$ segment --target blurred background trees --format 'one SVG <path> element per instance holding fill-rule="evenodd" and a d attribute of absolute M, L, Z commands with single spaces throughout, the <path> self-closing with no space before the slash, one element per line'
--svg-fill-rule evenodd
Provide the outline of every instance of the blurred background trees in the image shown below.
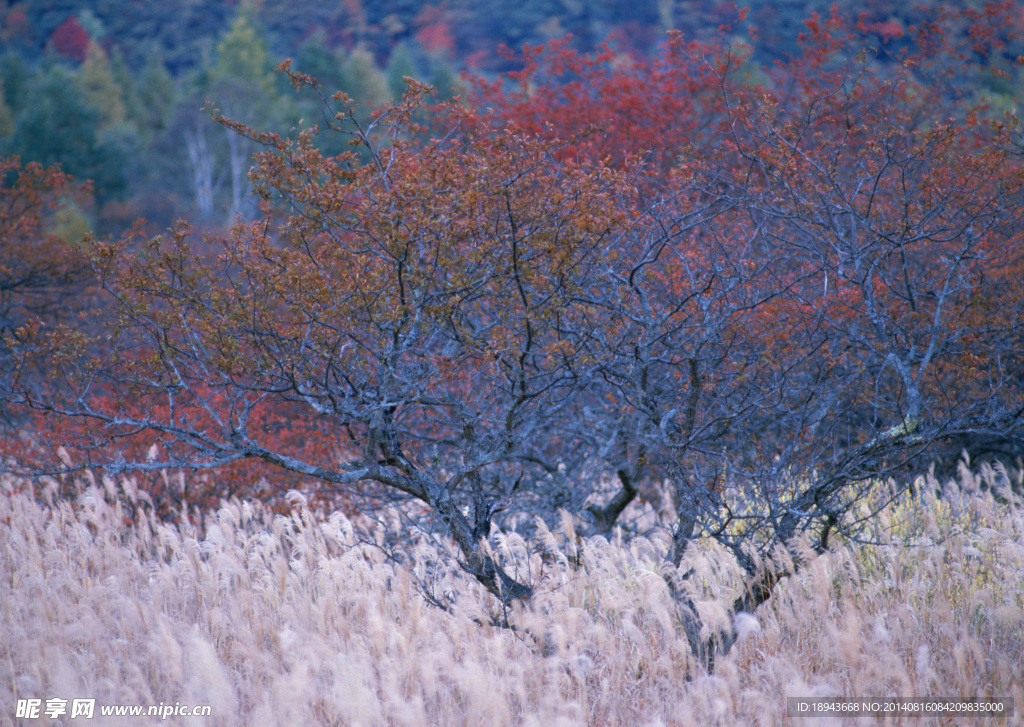
<path fill-rule="evenodd" d="M 432 84 L 443 98 L 466 90 L 458 72 L 466 70 L 492 80 L 498 72 L 521 70 L 523 61 L 496 51 L 503 44 L 514 49 L 567 36 L 570 49 L 589 52 L 608 39 L 618 62 L 654 57 L 668 29 L 679 29 L 688 40 L 708 40 L 723 31 L 730 43 L 746 43 L 750 70 L 799 53 L 798 37 L 811 13 L 828 14 L 830 3 L 808 0 L 752 5 L 744 18 L 733 4 L 683 0 L 645 0 L 633 3 L 554 0 L 486 4 L 456 0 L 442 3 L 408 0 L 366 3 L 354 0 L 328 5 L 310 0 L 234 2 L 198 0 L 182 3 L 112 0 L 35 3 L 0 1 L 0 152 L 45 164 L 58 163 L 77 178 L 92 180 L 93 197 L 80 211 L 99 234 L 117 234 L 143 216 L 154 233 L 184 216 L 210 229 L 225 229 L 240 213 L 246 219 L 254 210 L 244 191 L 246 145 L 208 127 L 206 102 L 239 120 L 283 132 L 298 124 L 323 123 L 308 99 L 290 92 L 271 68 L 283 58 L 294 58 L 296 69 L 319 78 L 327 91 L 344 90 L 356 103 L 358 116 L 364 123 L 375 106 L 401 96 L 405 75 Z M 846 13 L 849 26 L 861 21 L 881 50 L 872 61 L 883 70 L 906 41 L 901 34 L 924 18 L 924 10 L 879 0 L 872 0 Z M 981 89 L 995 109 L 1012 109 L 1020 92 L 1019 78 L 985 79 Z M 1007 37 L 1024 22 L 1018 11 L 1008 15 Z M 319 139 L 332 154 L 341 153 L 333 136 Z M 1012 43 L 999 52 L 1013 58 L 1021 49 Z"/>

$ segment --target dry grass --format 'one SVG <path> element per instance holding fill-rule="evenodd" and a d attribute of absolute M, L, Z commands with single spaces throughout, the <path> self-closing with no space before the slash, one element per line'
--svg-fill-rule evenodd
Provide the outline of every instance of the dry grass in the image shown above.
<path fill-rule="evenodd" d="M 528 543 L 512 534 L 494 544 L 541 592 L 532 611 L 510 615 L 519 632 L 478 624 L 494 615 L 486 593 L 451 569 L 435 568 L 435 547 L 421 543 L 408 565 L 398 566 L 340 515 L 318 520 L 298 500 L 292 517 L 275 516 L 250 503 L 228 503 L 198 526 L 171 526 L 150 520 L 128 527 L 108 481 L 87 489 L 77 502 L 42 505 L 11 479 L 2 486 L 0 515 L 0 724 L 12 723 L 17 698 L 95 697 L 100 704 L 211 704 L 214 716 L 195 720 L 194 725 L 655 725 L 818 724 L 786 717 L 786 696 L 1014 697 L 1018 711 L 1008 722 L 1024 725 L 1024 508 L 997 503 L 977 477 L 967 474 L 940 499 L 927 495 L 890 509 L 875 536 L 905 545 L 851 545 L 813 562 L 805 571 L 781 584 L 771 602 L 741 624 L 750 634 L 708 675 L 685 676 L 692 663 L 659 569 L 665 542 L 587 540 L 577 554 L 570 521 Z M 709 623 L 722 622 L 736 572 L 711 548 L 693 557 L 701 608 Z M 428 605 L 415 586 L 423 581 L 458 603 L 455 616 Z M 109 724 L 177 724 L 181 719 L 118 718 Z M 956 721 L 912 716 L 889 724 L 952 724 Z M 995 489 L 1006 485 L 1005 474 L 986 470 L 983 475 Z M 99 716 L 80 724 L 105 724 Z"/>

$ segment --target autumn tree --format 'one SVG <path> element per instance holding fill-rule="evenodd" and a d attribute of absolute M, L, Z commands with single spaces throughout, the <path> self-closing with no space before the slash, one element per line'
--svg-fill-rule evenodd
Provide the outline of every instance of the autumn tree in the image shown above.
<path fill-rule="evenodd" d="M 36 389 L 41 383 L 38 369 L 17 371 L 13 348 L 42 330 L 62 324 L 75 324 L 76 315 L 87 308 L 87 289 L 91 276 L 87 255 L 68 240 L 60 237 L 62 213 L 83 190 L 57 167 L 45 167 L 37 163 L 22 164 L 18 156 L 0 159 L 0 368 L 4 372 L 0 379 L 0 394 L 9 394 L 15 376 L 19 377 L 21 385 Z"/>
<path fill-rule="evenodd" d="M 679 566 L 689 544 L 707 536 L 726 547 L 748 573 L 748 589 L 734 605 L 745 611 L 769 598 L 774 582 L 800 564 L 802 553 L 825 550 L 837 534 L 856 537 L 852 516 L 876 478 L 961 448 L 1021 455 L 1021 297 L 1011 281 L 1022 268 L 1020 131 L 1015 118 L 992 115 L 973 91 L 998 74 L 1003 5 L 910 28 L 906 44 L 890 54 L 872 44 L 870 34 L 848 32 L 837 17 L 809 19 L 800 55 L 770 69 L 755 71 L 742 50 L 685 41 L 674 34 L 658 60 L 621 64 L 610 51 L 590 58 L 559 44 L 525 50 L 523 69 L 498 81 L 478 81 L 474 101 L 492 110 L 491 118 L 514 128 L 527 128 L 552 142 L 573 138 L 561 154 L 626 169 L 634 159 L 644 164 L 637 183 L 647 226 L 634 225 L 630 253 L 604 290 L 618 322 L 607 329 L 599 355 L 601 384 L 578 416 L 580 436 L 588 439 L 622 487 L 587 508 L 595 530 L 609 530 L 647 482 L 669 481 L 678 523 L 673 530 L 672 562 Z M 694 649 L 712 657 L 697 634 L 700 622 L 688 621 Z"/>
<path fill-rule="evenodd" d="M 60 384 L 44 394 L 20 389 L 19 403 L 83 425 L 75 456 L 113 469 L 218 468 L 253 459 L 323 482 L 352 498 L 388 496 L 416 502 L 458 544 L 463 566 L 502 602 L 530 599 L 534 585 L 508 571 L 486 546 L 509 512 L 553 517 L 557 507 L 572 510 L 597 533 L 616 527 L 646 484 L 668 483 L 675 517 L 664 572 L 694 651 L 708 667 L 733 641 L 730 633 L 708 635 L 688 595 L 686 560 L 691 545 L 707 537 L 732 553 L 748 580 L 733 607 L 751 611 L 771 595 L 774 584 L 840 537 L 857 538 L 868 488 L 957 437 L 994 437 L 1017 448 L 1022 443 L 1021 294 L 1013 283 L 1022 268 L 1020 130 L 1013 117 L 997 118 L 958 88 L 965 73 L 997 71 L 994 59 L 1002 8 L 992 5 L 963 36 L 922 24 L 883 69 L 868 35 L 845 31 L 837 19 L 809 19 L 800 57 L 753 75 L 747 56 L 722 45 L 686 43 L 676 34 L 650 66 L 604 54 L 588 59 L 560 45 L 533 51 L 511 85 L 478 83 L 473 104 L 423 105 L 425 87 L 411 81 L 406 98 L 363 122 L 343 92 L 328 98 L 313 79 L 284 67 L 293 83 L 321 97 L 323 132 L 345 134 L 354 147 L 330 158 L 317 151 L 315 127 L 285 139 L 221 116 L 221 125 L 262 148 L 250 176 L 262 213 L 221 240 L 217 260 L 201 257 L 187 225 L 137 245 L 132 239 L 99 246 L 94 265 L 119 311 L 98 357 L 79 333 L 65 329 L 24 342 L 17 355 L 52 360 Z M 125 444 L 142 440 L 149 458 L 124 459 Z M 279 437 L 284 420 L 299 437 Z"/>
<path fill-rule="evenodd" d="M 267 145 L 253 182 L 265 202 L 265 218 L 235 228 L 217 264 L 206 266 L 193 254 L 185 228 L 151 242 L 136 255 L 117 245 L 103 245 L 97 263 L 104 284 L 121 307 L 114 348 L 100 359 L 69 358 L 58 400 L 27 402 L 91 422 L 95 446 L 153 431 L 161 455 L 144 467 L 212 467 L 254 457 L 346 489 L 373 482 L 423 502 L 448 526 L 473 574 L 500 598 L 524 597 L 531 588 L 510 578 L 481 547 L 495 513 L 527 478 L 530 453 L 559 446 L 552 423 L 586 381 L 589 366 L 579 350 L 601 315 L 587 307 L 583 294 L 622 228 L 614 203 L 615 177 L 603 170 L 558 165 L 546 145 L 523 136 L 478 134 L 456 146 L 440 143 L 409 149 L 399 135 L 422 90 L 416 86 L 404 102 L 375 120 L 372 131 L 353 131 L 373 151 L 371 164 L 357 164 L 355 153 L 326 160 L 314 149 L 311 132 L 290 140 L 255 134 L 230 121 L 233 129 Z M 301 405 L 309 431 L 328 432 L 335 448 L 312 457 L 275 447 L 265 425 Z M 81 345 L 76 333 L 53 336 L 54 351 L 74 351 Z M 270 200 L 287 215 L 275 225 Z"/>

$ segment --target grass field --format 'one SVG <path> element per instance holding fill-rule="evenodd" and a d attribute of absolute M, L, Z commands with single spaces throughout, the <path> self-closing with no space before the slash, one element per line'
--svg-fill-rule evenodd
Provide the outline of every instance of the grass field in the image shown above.
<path fill-rule="evenodd" d="M 937 499 L 935 481 L 918 480 L 920 496 L 892 505 L 870 534 L 880 544 L 845 544 L 782 583 L 766 606 L 737 622 L 745 636 L 710 675 L 696 670 L 660 571 L 668 535 L 576 541 L 569 519 L 526 542 L 514 534 L 495 539 L 495 548 L 539 590 L 533 606 L 507 616 L 516 629 L 492 627 L 494 600 L 452 566 L 444 547 L 422 541 L 402 564 L 387 555 L 385 525 L 374 531 L 339 515 L 318 517 L 295 495 L 292 516 L 273 515 L 255 504 L 231 502 L 193 524 L 170 525 L 144 518 L 129 525 L 118 502 L 131 485 L 85 479 L 77 502 L 46 503 L 48 486 L 7 478 L 0 490 L 0 724 L 151 725 L 607 725 L 1024 724 L 1024 506 L 991 495 L 1009 490 L 1006 472 L 986 469 L 976 476 L 966 472 Z M 1000 720 L 946 717 L 791 718 L 786 697 L 1013 698 L 1017 711 Z M 736 568 L 711 548 L 694 554 L 692 586 L 706 624 L 727 624 L 726 606 L 736 587 Z M 93 719 L 16 718 L 18 700 L 95 698 Z M 209 705 L 210 717 L 102 716 L 103 705 Z M 429 604 L 422 589 L 456 604 L 451 614 Z"/>

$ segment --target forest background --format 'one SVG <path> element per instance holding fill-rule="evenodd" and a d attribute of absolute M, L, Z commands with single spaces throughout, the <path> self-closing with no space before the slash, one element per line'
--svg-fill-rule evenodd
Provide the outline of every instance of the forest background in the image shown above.
<path fill-rule="evenodd" d="M 241 216 L 246 220 L 258 212 L 245 177 L 254 147 L 224 128 L 211 124 L 205 102 L 210 101 L 226 115 L 255 128 L 285 132 L 317 117 L 316 98 L 295 93 L 273 65 L 286 58 L 294 59 L 296 70 L 316 77 L 328 91 L 344 90 L 355 102 L 365 121 L 372 109 L 401 96 L 406 75 L 435 86 L 442 99 L 465 90 L 461 71 L 488 78 L 517 68 L 523 61 L 498 50 L 544 43 L 571 34 L 570 47 L 588 52 L 606 41 L 620 57 L 653 58 L 670 28 L 693 40 L 725 39 L 750 45 L 750 66 L 764 67 L 798 53 L 798 37 L 812 13 L 829 14 L 830 4 L 820 0 L 751 3 L 743 20 L 735 3 L 686 0 L 593 1 L 539 0 L 511 3 L 483 3 L 457 0 L 435 3 L 406 0 L 319 2 L 312 0 L 273 0 L 165 3 L 154 0 L 60 0 L 52 2 L 0 2 L 0 153 L 47 165 L 58 164 L 74 178 L 93 182 L 88 193 L 64 199 L 56 231 L 66 241 L 79 240 L 88 229 L 102 235 L 118 235 L 140 218 L 147 220 L 146 233 L 157 234 L 182 217 L 205 230 L 226 229 Z M 893 41 L 923 16 L 923 6 L 872 0 L 841 11 L 849 22 L 864 21 L 880 41 Z M 1020 93 L 1020 78 L 992 79 L 982 91 L 997 110 L 1010 108 Z M 320 135 L 317 140 L 326 154 L 342 151 L 345 141 L 337 135 Z M 942 3 L 952 11 L 983 3 Z M 1024 26 L 1024 8 L 1016 14 L 1017 26 Z"/>

